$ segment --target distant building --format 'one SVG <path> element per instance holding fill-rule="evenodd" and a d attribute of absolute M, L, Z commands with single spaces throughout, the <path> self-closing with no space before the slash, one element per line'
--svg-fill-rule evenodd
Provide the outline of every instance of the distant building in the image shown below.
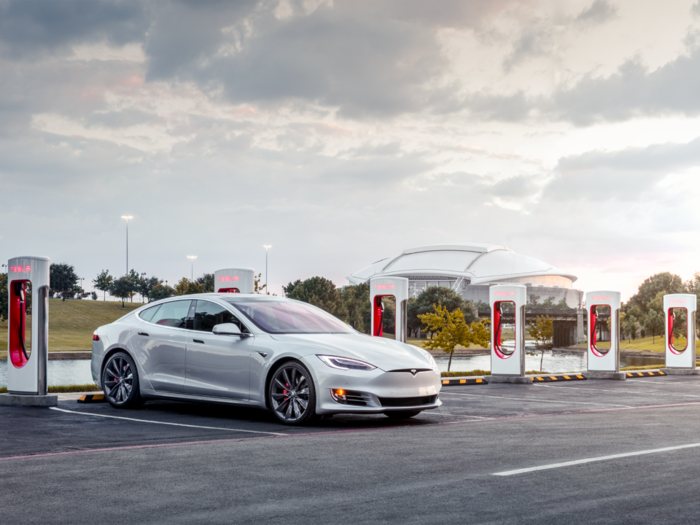
<path fill-rule="evenodd" d="M 398 276 L 409 278 L 409 294 L 415 297 L 429 286 L 443 286 L 455 290 L 466 300 L 470 300 L 478 306 L 480 315 L 488 316 L 489 286 L 496 284 L 522 284 L 526 286 L 530 303 L 528 313 L 547 313 L 555 318 L 555 346 L 569 346 L 583 339 L 583 318 L 579 310 L 582 306 L 583 292 L 572 287 L 577 277 L 550 264 L 530 257 L 518 254 L 502 245 L 475 244 L 462 244 L 431 245 L 405 249 L 399 255 L 380 260 L 346 277 L 353 284 L 360 284 L 376 277 Z"/>

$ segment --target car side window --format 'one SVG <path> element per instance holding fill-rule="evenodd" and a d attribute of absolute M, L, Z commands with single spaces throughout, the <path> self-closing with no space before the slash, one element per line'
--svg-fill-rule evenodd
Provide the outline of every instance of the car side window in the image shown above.
<path fill-rule="evenodd" d="M 150 323 L 154 315 L 160 307 L 162 305 L 157 305 L 146 309 L 139 313 L 139 317 L 144 320 Z"/>
<path fill-rule="evenodd" d="M 243 333 L 250 333 L 248 329 L 240 321 L 234 314 L 222 306 L 208 301 L 198 300 L 195 309 L 194 330 L 206 332 L 212 332 L 214 326 L 219 324 L 230 323 L 236 324 Z"/>
<path fill-rule="evenodd" d="M 174 301 L 161 304 L 159 309 L 155 313 L 150 322 L 159 325 L 185 329 L 191 302 L 190 300 L 183 300 L 181 301 Z"/>

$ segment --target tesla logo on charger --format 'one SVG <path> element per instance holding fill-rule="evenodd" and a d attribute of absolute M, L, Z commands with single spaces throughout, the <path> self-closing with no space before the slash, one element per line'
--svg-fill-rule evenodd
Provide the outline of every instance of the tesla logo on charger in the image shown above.
<path fill-rule="evenodd" d="M 590 298 L 592 299 L 590 300 L 600 300 L 605 301 L 610 300 L 610 297 L 608 296 L 594 296 Z"/>
<path fill-rule="evenodd" d="M 496 296 L 511 296 L 515 295 L 514 291 L 506 292 L 504 291 L 502 292 L 497 291 L 493 293 Z"/>
<path fill-rule="evenodd" d="M 686 300 L 674 300 L 672 299 L 668 301 L 671 304 L 685 304 L 686 302 Z"/>
<path fill-rule="evenodd" d="M 231 277 L 229 276 L 221 276 L 217 278 L 219 279 L 218 280 L 222 282 L 231 282 L 238 281 L 240 277 L 236 276 Z"/>
<path fill-rule="evenodd" d="M 31 271 L 31 267 L 32 266 L 29 265 L 25 266 L 10 266 L 10 272 L 17 273 L 22 273 Z"/>
<path fill-rule="evenodd" d="M 375 289 L 394 289 L 396 285 L 392 284 L 388 285 L 389 284 L 376 284 L 374 285 Z"/>

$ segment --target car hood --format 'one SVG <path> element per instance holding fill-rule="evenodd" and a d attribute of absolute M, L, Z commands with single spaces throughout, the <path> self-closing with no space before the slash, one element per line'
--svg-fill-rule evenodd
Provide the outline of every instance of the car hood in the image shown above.
<path fill-rule="evenodd" d="M 357 334 L 276 334 L 271 337 L 278 341 L 297 345 L 305 350 L 302 354 L 334 355 L 358 359 L 369 363 L 385 371 L 400 369 L 423 368 L 432 368 L 430 354 L 424 350 L 411 345 L 380 337 L 373 337 Z"/>

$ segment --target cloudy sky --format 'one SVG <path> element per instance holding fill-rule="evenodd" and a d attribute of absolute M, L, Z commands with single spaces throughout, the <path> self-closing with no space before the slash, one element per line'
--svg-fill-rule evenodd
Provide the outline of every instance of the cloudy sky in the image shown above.
<path fill-rule="evenodd" d="M 700 267 L 699 225 L 700 167 L 700 4 L 694 1 L 602 0 L 323 1 L 143 2 L 0 0 L 0 259 L 34 253 L 73 264 L 81 276 L 91 279 L 102 269 L 124 273 L 124 214 L 130 214 L 130 267 L 174 282 L 190 273 L 188 254 L 196 254 L 195 275 L 226 266 L 248 266 L 264 272 L 265 244 L 270 244 L 270 286 L 277 294 L 288 281 L 320 274 L 343 286 L 345 276 L 377 260 L 422 244 L 479 242 L 503 244 L 579 275 L 579 289 L 614 288 L 629 296 L 645 276 L 667 269 L 688 278 Z"/>

